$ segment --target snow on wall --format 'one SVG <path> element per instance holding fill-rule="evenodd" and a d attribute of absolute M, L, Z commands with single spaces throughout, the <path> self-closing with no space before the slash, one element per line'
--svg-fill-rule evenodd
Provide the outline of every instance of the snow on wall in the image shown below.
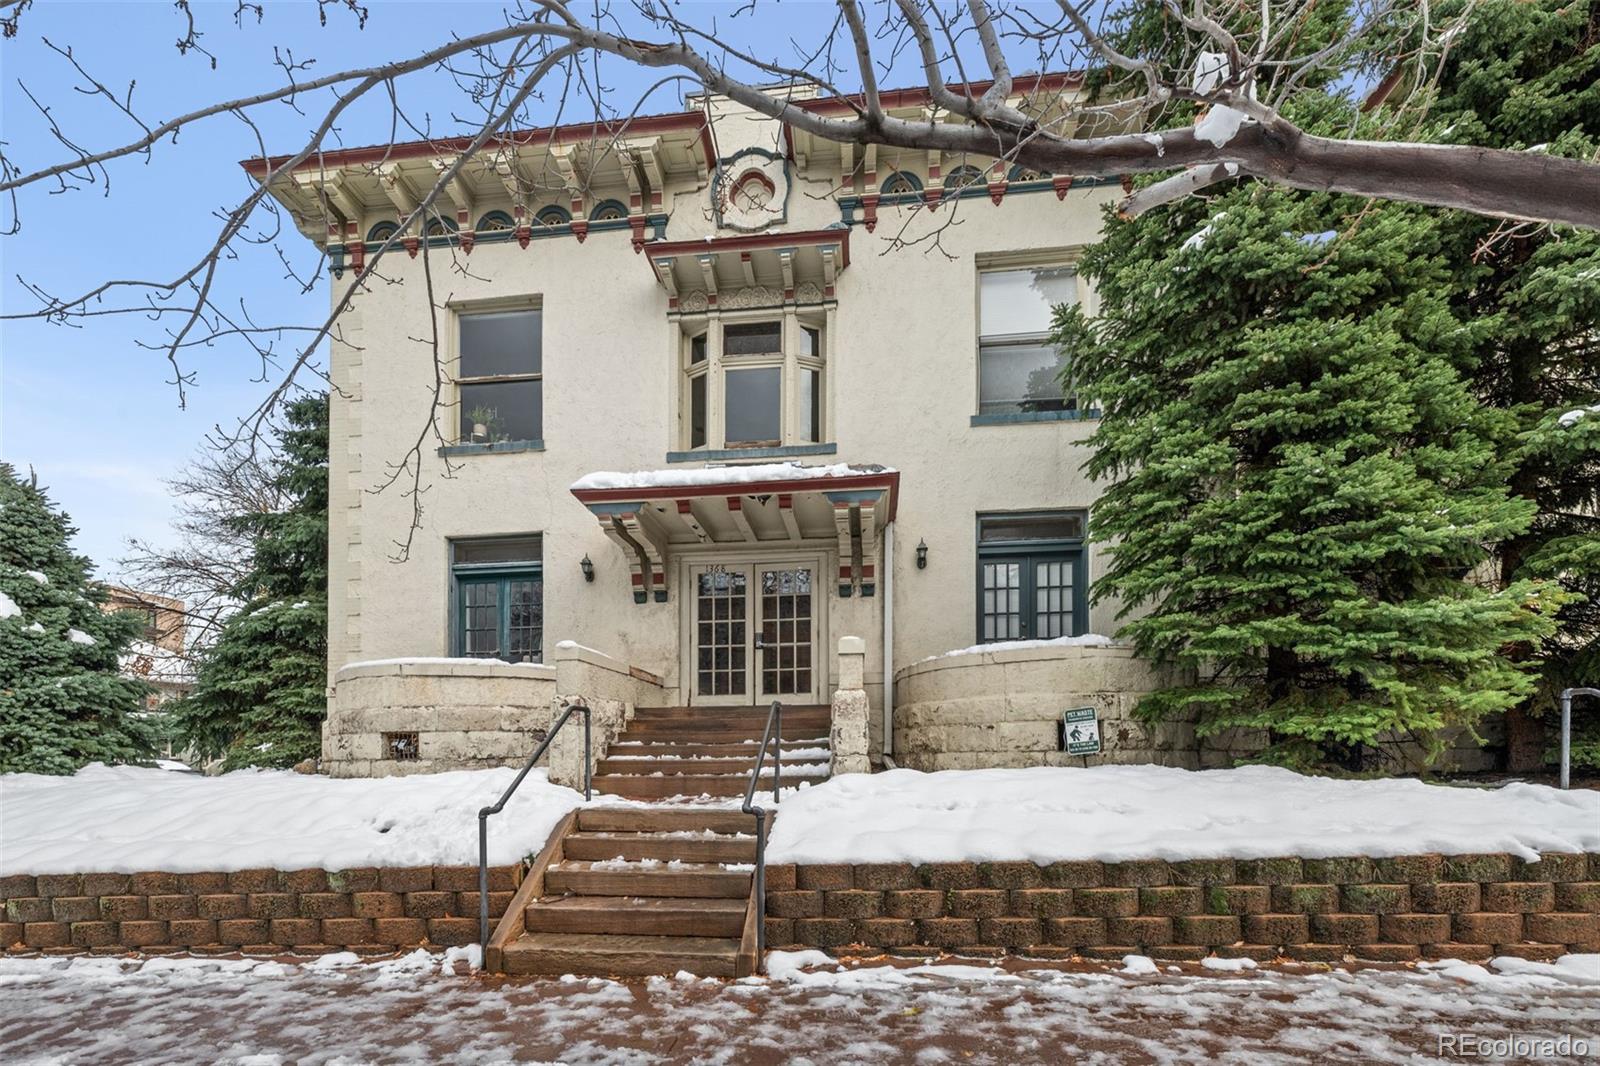
<path fill-rule="evenodd" d="M 0 774 L 0 874 L 175 872 L 229 871 L 263 867 L 283 869 L 477 864 L 477 811 L 495 802 L 517 773 L 508 768 L 371 779 L 333 779 L 284 771 L 242 771 L 211 777 L 93 764 L 70 776 Z M 541 849 L 557 820 L 582 802 L 579 792 L 548 784 L 543 769 L 533 771 L 500 815 L 490 821 L 490 864 L 508 865 Z"/>
<path fill-rule="evenodd" d="M 901 769 L 880 774 L 839 776 L 784 799 L 768 847 L 768 860 L 777 863 L 833 863 L 1098 860 L 1368 856 L 1378 857 L 1424 853 L 1510 852 L 1532 861 L 1541 852 L 1600 852 L 1600 793 L 1514 783 L 1495 789 L 1428 785 L 1414 780 L 1350 781 L 1311 777 L 1272 767 L 1195 771 L 1149 766 L 923 772 Z"/>

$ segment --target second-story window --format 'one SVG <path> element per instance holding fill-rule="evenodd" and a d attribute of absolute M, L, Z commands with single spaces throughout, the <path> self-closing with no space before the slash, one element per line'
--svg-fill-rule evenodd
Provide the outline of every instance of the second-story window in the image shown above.
<path fill-rule="evenodd" d="M 542 311 L 535 309 L 463 313 L 459 317 L 458 387 L 459 439 L 462 444 L 492 444 L 542 441 Z"/>
<path fill-rule="evenodd" d="M 823 377 L 825 362 L 822 327 L 791 313 L 788 318 L 728 320 L 685 338 L 683 411 L 685 443 L 689 449 L 758 448 L 821 442 L 823 435 Z"/>
<path fill-rule="evenodd" d="M 979 272 L 979 414 L 1006 414 L 1070 410 L 1076 408 L 1076 399 L 1068 396 L 1060 378 L 1067 362 L 1051 340 L 1052 313 L 1057 305 L 1078 303 L 1077 274 L 1071 266 L 1055 265 L 1016 269 L 990 269 Z"/>

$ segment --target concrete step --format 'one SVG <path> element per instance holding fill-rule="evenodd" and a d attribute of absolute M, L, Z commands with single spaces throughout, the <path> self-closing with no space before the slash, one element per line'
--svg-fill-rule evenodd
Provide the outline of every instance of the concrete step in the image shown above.
<path fill-rule="evenodd" d="M 634 976 L 668 974 L 685 971 L 701 976 L 735 977 L 739 942 L 738 938 L 670 937 L 540 932 L 525 934 L 503 948 L 503 970 L 511 974 L 559 975 L 568 973 L 596 976 Z"/>
<path fill-rule="evenodd" d="M 732 834 L 753 833 L 755 824 L 753 816 L 725 808 L 706 808 L 612 807 L 598 806 L 578 810 L 577 830 L 581 832 L 626 832 L 645 833 L 710 830 L 717 833 Z"/>
<path fill-rule="evenodd" d="M 596 775 L 593 779 L 593 788 L 600 793 L 641 800 L 663 799 L 680 796 L 690 797 L 701 796 L 726 797 L 744 796 L 749 783 L 749 773 L 723 775 L 672 774 L 656 777 L 621 774 Z M 781 776 L 781 788 L 788 788 L 806 784 L 818 784 L 827 779 L 828 773 L 791 774 L 785 771 Z M 756 793 L 771 792 L 774 780 L 769 763 L 756 785 Z"/>
<path fill-rule="evenodd" d="M 764 723 L 749 727 L 711 722 L 636 721 L 628 725 L 618 739 L 625 741 L 644 740 L 660 742 L 701 743 L 735 743 L 746 740 L 758 742 L 764 737 Z M 785 741 L 808 740 L 826 738 L 829 734 L 829 725 L 825 723 L 796 723 L 785 720 L 780 738 Z"/>
<path fill-rule="evenodd" d="M 708 836 L 686 837 L 652 833 L 600 833 L 578 832 L 565 838 L 562 845 L 565 859 L 577 861 L 602 861 L 620 858 L 631 860 L 653 859 L 703 863 L 747 863 L 755 861 L 755 840 L 753 823 L 745 836 L 713 834 Z"/>
<path fill-rule="evenodd" d="M 737 938 L 742 934 L 748 900 L 728 898 L 567 896 L 543 898 L 529 905 L 524 912 L 527 932 L 578 933 L 672 937 L 679 936 Z"/>
<path fill-rule="evenodd" d="M 550 895 L 678 897 L 746 899 L 751 891 L 752 871 L 730 870 L 714 864 L 684 864 L 670 868 L 665 863 L 649 866 L 640 863 L 600 864 L 583 861 L 564 861 L 546 870 L 545 889 Z"/>

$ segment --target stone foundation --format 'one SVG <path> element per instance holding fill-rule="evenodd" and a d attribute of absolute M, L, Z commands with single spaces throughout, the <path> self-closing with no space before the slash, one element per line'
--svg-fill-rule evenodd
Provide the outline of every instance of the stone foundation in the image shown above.
<path fill-rule="evenodd" d="M 766 934 L 769 948 L 815 947 L 839 953 L 959 954 L 1110 958 L 1137 953 L 1163 959 L 1194 960 L 1210 955 L 1259 959 L 1408 961 L 1425 958 L 1481 960 L 1500 955 L 1546 960 L 1568 953 L 1600 951 L 1600 854 L 1551 854 L 1532 864 L 1506 854 L 1420 855 L 1373 859 L 1363 857 L 1061 862 L 1043 866 L 1025 862 L 774 866 L 767 867 Z"/>
<path fill-rule="evenodd" d="M 10 954 L 159 953 L 186 951 L 198 954 L 317 954 L 346 949 L 374 955 L 417 946 L 458 946 L 477 942 L 479 913 L 477 866 L 425 866 L 410 868 L 366 868 L 334 871 L 255 869 L 222 873 L 95 873 L 0 877 L 0 949 Z M 504 913 L 524 874 L 521 865 L 489 869 L 489 911 L 492 920 Z"/>
<path fill-rule="evenodd" d="M 960 653 L 913 664 L 896 673 L 893 757 L 898 765 L 925 771 L 1008 767 L 1149 764 L 1194 769 L 1228 768 L 1260 751 L 1267 741 L 1259 731 L 1235 730 L 1199 738 L 1192 722 L 1141 723 L 1133 711 L 1145 694 L 1178 682 L 1180 672 L 1139 659 L 1128 646 L 1055 646 Z M 1428 769 L 1446 772 L 1478 772 L 1495 769 L 1496 756 L 1463 730 L 1447 736 L 1444 753 L 1430 764 L 1423 746 L 1408 739 L 1378 745 L 1384 769 L 1392 773 L 1413 773 Z M 1060 724 L 1064 710 L 1092 706 L 1098 715 L 1103 750 L 1096 756 L 1071 756 L 1061 749 Z M 1499 727 L 1498 719 L 1486 724 L 1485 737 L 1491 742 Z"/>
<path fill-rule="evenodd" d="M 347 665 L 337 672 L 328 717 L 323 727 L 323 770 L 332 777 L 370 777 L 504 766 L 520 766 L 543 738 L 549 726 L 556 685 L 555 667 L 485 660 L 398 660 Z M 416 758 L 395 758 L 384 734 L 416 734 Z"/>

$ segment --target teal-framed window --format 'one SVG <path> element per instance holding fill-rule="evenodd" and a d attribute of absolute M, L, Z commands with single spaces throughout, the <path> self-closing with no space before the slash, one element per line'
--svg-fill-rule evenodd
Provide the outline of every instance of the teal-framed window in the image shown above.
<path fill-rule="evenodd" d="M 538 535 L 462 540 L 452 541 L 452 629 L 451 636 L 452 654 L 463 657 L 488 658 L 514 662 L 543 662 L 543 590 L 541 540 Z"/>
<path fill-rule="evenodd" d="M 977 592 L 976 627 L 978 643 L 1078 636 L 1087 630 L 1087 555 L 1085 547 L 1086 512 L 1079 510 L 979 514 L 977 521 Z"/>
<path fill-rule="evenodd" d="M 1017 268 L 983 268 L 978 274 L 979 316 L 978 359 L 979 392 L 978 415 L 986 416 L 1078 410 L 1079 400 L 1063 382 L 1070 363 L 1066 354 L 1057 348 L 1052 337 L 1054 307 L 1079 303 L 1077 273 L 1072 265 L 1058 264 Z"/>
<path fill-rule="evenodd" d="M 501 445 L 542 441 L 543 370 L 542 361 L 542 310 L 536 307 L 505 310 L 468 311 L 457 314 L 458 360 L 456 378 L 460 444 Z"/>

